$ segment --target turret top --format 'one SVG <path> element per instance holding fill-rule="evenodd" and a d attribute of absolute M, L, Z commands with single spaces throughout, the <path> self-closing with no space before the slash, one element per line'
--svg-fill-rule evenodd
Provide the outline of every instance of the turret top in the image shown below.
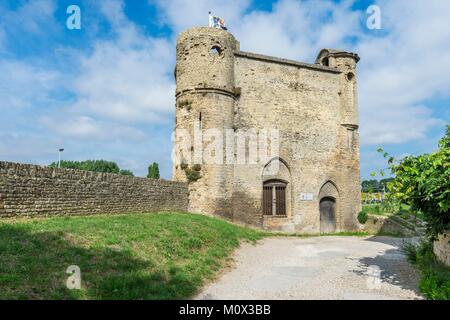
<path fill-rule="evenodd" d="M 359 55 L 358 54 L 342 50 L 325 48 L 321 50 L 315 62 L 317 64 L 321 64 L 322 60 L 326 58 L 333 57 L 349 57 L 355 59 L 356 63 L 358 63 L 360 59 Z"/>
<path fill-rule="evenodd" d="M 229 32 L 221 29 L 209 27 L 192 27 L 180 33 L 178 37 L 178 41 L 183 40 L 190 37 L 207 36 L 215 37 L 228 38 L 233 40 L 237 42 L 237 41 L 233 35 Z"/>

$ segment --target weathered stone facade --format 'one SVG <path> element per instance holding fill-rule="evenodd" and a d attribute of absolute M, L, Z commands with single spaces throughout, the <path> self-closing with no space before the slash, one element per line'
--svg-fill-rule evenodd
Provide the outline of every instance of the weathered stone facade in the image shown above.
<path fill-rule="evenodd" d="M 0 217 L 70 215 L 81 215 L 165 211 L 188 211 L 188 187 L 186 183 L 124 176 L 115 174 L 97 173 L 77 170 L 59 169 L 29 165 L 4 162 L 0 162 Z"/>
<path fill-rule="evenodd" d="M 450 231 L 440 235 L 437 241 L 434 242 L 434 252 L 438 259 L 442 262 L 448 266 L 450 266 Z"/>
<path fill-rule="evenodd" d="M 321 231 L 321 200 L 327 200 L 327 210 L 335 214 L 331 227 L 332 231 L 355 230 L 359 227 L 356 216 L 360 209 L 360 168 L 356 68 L 359 57 L 353 53 L 325 49 L 321 51 L 315 64 L 310 64 L 240 51 L 240 44 L 230 33 L 216 28 L 191 28 L 180 34 L 177 44 L 176 85 L 176 96 L 177 104 L 175 130 L 184 129 L 193 136 L 196 129 L 205 130 L 215 128 L 227 132 L 260 131 L 266 129 L 279 129 L 279 155 L 268 161 L 242 164 L 230 163 L 225 158 L 228 146 L 223 146 L 224 164 L 213 164 L 186 158 L 181 152 L 180 140 L 176 139 L 175 148 L 178 153 L 174 162 L 173 175 L 175 181 L 187 181 L 186 170 L 196 163 L 201 163 L 200 180 L 190 182 L 190 211 L 223 216 L 231 220 L 271 229 L 292 232 L 316 233 Z M 284 215 L 263 215 L 263 186 L 266 181 L 279 181 L 285 184 Z M 266 172 L 268 167 L 275 164 L 280 170 L 275 174 Z M 208 141 L 201 141 L 200 146 L 207 149 Z M 194 154 L 198 145 L 193 142 L 191 148 Z"/>

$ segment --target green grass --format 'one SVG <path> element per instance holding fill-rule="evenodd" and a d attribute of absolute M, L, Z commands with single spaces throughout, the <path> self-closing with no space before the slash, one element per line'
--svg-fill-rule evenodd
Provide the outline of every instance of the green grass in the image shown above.
<path fill-rule="evenodd" d="M 407 256 L 409 261 L 419 269 L 420 273 L 419 289 L 426 298 L 432 300 L 450 300 L 450 267 L 445 266 L 445 265 L 437 260 L 433 252 L 431 243 L 424 242 L 417 246 L 410 244 L 406 244 L 403 249 Z"/>
<path fill-rule="evenodd" d="M 394 206 L 385 205 L 379 204 L 363 204 L 361 212 L 367 214 L 385 216 L 398 215 L 405 219 L 415 215 L 418 218 L 423 220 L 423 215 L 419 213 L 413 213 L 408 205 L 402 204 Z"/>
<path fill-rule="evenodd" d="M 191 297 L 226 264 L 231 253 L 242 241 L 254 242 L 265 236 L 263 232 L 233 225 L 224 221 L 204 216 L 180 213 L 161 213 L 157 214 L 135 214 L 115 216 L 103 216 L 56 218 L 11 222 L 0 222 L 0 299 L 182 299 Z M 81 268 L 82 290 L 68 290 L 65 285 L 68 276 L 65 272 L 69 265 L 77 265 Z"/>
<path fill-rule="evenodd" d="M 361 213 L 366 214 L 376 215 L 385 216 L 389 216 L 393 214 L 392 212 L 388 212 L 379 204 L 363 204 Z"/>
<path fill-rule="evenodd" d="M 222 220 L 201 215 L 182 213 L 151 213 L 153 214 L 103 215 L 84 217 L 59 217 L 25 220 L 0 220 L 0 299 L 183 299 L 192 297 L 205 283 L 214 279 L 218 273 L 230 260 L 231 254 L 241 241 L 255 242 L 267 236 L 315 237 L 320 236 L 369 236 L 368 232 L 344 232 L 329 234 L 293 234 L 269 233 L 234 225 Z M 77 265 L 81 268 L 82 290 L 68 290 L 65 284 L 69 275 L 65 272 L 70 265 Z"/>

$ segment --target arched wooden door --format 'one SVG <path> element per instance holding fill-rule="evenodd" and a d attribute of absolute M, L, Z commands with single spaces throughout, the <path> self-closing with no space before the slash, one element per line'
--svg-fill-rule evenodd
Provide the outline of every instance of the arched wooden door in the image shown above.
<path fill-rule="evenodd" d="M 331 197 L 325 197 L 320 200 L 320 233 L 332 233 L 336 231 L 336 200 Z"/>

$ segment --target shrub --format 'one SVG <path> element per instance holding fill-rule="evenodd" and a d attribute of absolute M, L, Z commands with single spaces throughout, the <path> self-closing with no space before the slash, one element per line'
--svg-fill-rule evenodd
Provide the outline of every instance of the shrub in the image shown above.
<path fill-rule="evenodd" d="M 408 259 L 408 261 L 417 266 L 420 272 L 419 290 L 427 299 L 434 300 L 450 300 L 450 268 L 439 262 L 433 252 L 432 242 L 428 241 L 424 241 L 418 245 L 415 245 L 411 243 L 405 244 L 402 248 Z"/>
<path fill-rule="evenodd" d="M 200 172 L 192 169 L 187 168 L 185 171 L 186 176 L 189 182 L 194 182 L 200 179 L 201 177 L 201 176 Z"/>
<path fill-rule="evenodd" d="M 450 229 L 450 179 L 448 178 L 450 175 L 450 125 L 448 125 L 446 134 L 439 143 L 439 149 L 431 154 L 425 154 L 417 156 L 408 156 L 395 163 L 395 159 L 381 149 L 377 150 L 383 153 L 384 157 L 389 159 L 388 161 L 392 173 L 396 178 L 389 186 L 392 196 L 402 203 L 409 206 L 412 212 L 416 212 L 423 217 L 427 225 L 427 235 L 431 240 L 435 240 L 438 235 Z"/>
<path fill-rule="evenodd" d="M 133 172 L 129 170 L 120 170 L 120 174 L 122 175 L 129 176 L 134 176 Z"/>
<path fill-rule="evenodd" d="M 188 164 L 183 162 L 184 163 L 181 163 L 180 167 L 182 170 L 186 170 L 188 168 Z"/>
<path fill-rule="evenodd" d="M 360 213 L 359 211 L 358 218 L 357 216 L 359 222 L 362 224 L 365 224 L 367 222 L 368 218 L 368 213 L 365 211 L 361 211 Z"/>
<path fill-rule="evenodd" d="M 189 100 L 182 100 L 178 103 L 178 107 L 181 108 L 185 108 L 186 106 L 187 111 L 190 111 L 192 108 L 192 102 Z"/>

